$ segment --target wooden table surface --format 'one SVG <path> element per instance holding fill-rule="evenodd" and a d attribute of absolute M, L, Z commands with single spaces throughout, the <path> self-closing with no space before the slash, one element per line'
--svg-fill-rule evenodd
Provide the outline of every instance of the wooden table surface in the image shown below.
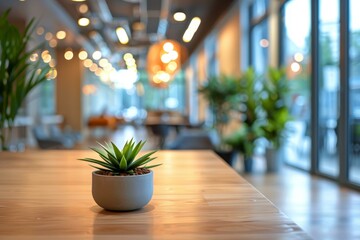
<path fill-rule="evenodd" d="M 91 168 L 87 164 L 75 159 L 86 157 L 96 157 L 92 151 L 63 151 L 27 151 L 23 153 L 12 153 L 0 152 L 0 239 L 121 239 L 170 239 L 309 239 L 310 237 L 292 221 L 275 207 L 272 203 L 210 151 L 158 151 L 156 161 L 164 164 L 154 169 L 154 195 L 150 203 L 142 209 L 130 212 L 108 212 L 96 205 L 91 194 Z"/>

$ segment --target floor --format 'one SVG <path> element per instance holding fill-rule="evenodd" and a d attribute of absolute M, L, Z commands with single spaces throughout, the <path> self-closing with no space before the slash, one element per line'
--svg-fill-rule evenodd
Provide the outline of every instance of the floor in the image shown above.
<path fill-rule="evenodd" d="M 359 192 L 340 187 L 335 183 L 329 180 L 318 177 L 312 176 L 305 172 L 291 167 L 283 166 L 281 170 L 278 174 L 273 174 L 257 173 L 244 175 L 245 178 L 281 210 L 311 236 L 315 239 L 360 239 L 360 194 Z"/>
<path fill-rule="evenodd" d="M 312 176 L 305 172 L 288 166 L 283 166 L 278 174 L 269 174 L 265 173 L 264 161 L 261 157 L 255 158 L 255 171 L 251 174 L 242 175 L 242 167 L 240 156 L 234 165 L 234 169 L 237 171 L 279 208 L 283 212 L 315 239 L 360 239 L 360 192 L 341 187 L 337 184 L 329 180 L 318 177 Z M 79 146 L 79 148 L 86 148 L 90 145 L 95 145 L 96 141 L 111 140 L 118 144 L 122 145 L 126 140 L 134 136 L 135 140 L 148 139 L 144 149 L 151 149 L 156 148 L 157 139 L 148 131 L 143 127 L 136 128 L 128 126 L 121 128 L 114 132 L 108 132 L 96 129 L 88 132 L 85 143 Z"/>

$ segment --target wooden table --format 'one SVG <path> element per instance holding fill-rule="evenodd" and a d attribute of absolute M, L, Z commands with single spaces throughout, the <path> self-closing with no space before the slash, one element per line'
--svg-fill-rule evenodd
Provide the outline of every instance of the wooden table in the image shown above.
<path fill-rule="evenodd" d="M 297 225 L 281 212 L 260 193 L 213 153 L 209 151 L 161 151 L 157 153 L 158 159 L 163 165 L 154 169 L 154 196 L 150 203 L 141 210 L 129 212 L 108 212 L 96 205 L 91 196 L 91 168 L 87 164 L 75 159 L 86 157 L 96 157 L 92 151 L 64 151 L 28 151 L 24 153 L 0 153 L 0 239 L 121 239 L 170 239 L 309 239 L 308 235 L 301 230 Z"/>

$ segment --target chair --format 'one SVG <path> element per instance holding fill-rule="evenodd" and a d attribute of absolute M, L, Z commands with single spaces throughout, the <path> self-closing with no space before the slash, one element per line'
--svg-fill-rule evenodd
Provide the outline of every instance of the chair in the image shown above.
<path fill-rule="evenodd" d="M 68 149 L 73 147 L 74 145 L 74 141 L 70 138 L 62 136 L 51 136 L 49 132 L 46 128 L 45 125 L 38 125 L 40 126 L 35 126 L 32 130 L 34 136 L 39 148 L 44 149 Z"/>
<path fill-rule="evenodd" d="M 155 124 L 149 125 L 149 127 L 151 131 L 154 136 L 158 137 L 158 144 L 159 148 L 163 149 L 165 144 L 166 139 L 169 134 L 170 130 L 170 128 L 167 124 L 163 124 L 159 123 L 160 124 Z"/>
<path fill-rule="evenodd" d="M 70 138 L 75 143 L 80 142 L 82 138 L 81 133 L 70 130 L 70 129 L 62 131 L 57 124 L 53 124 L 49 125 L 49 132 L 51 137 L 58 138 Z"/>
<path fill-rule="evenodd" d="M 167 146 L 168 149 L 178 150 L 193 149 L 191 150 L 210 149 L 214 149 L 213 143 L 212 142 L 207 132 L 201 131 L 186 131 L 179 134 L 174 141 Z"/>

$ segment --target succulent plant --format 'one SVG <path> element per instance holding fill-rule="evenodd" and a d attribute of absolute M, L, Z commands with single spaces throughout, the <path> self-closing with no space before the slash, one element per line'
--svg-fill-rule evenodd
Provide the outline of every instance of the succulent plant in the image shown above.
<path fill-rule="evenodd" d="M 144 145 L 146 141 L 140 141 L 137 143 L 132 139 L 126 142 L 122 149 L 119 149 L 113 142 L 105 143 L 106 147 L 100 143 L 98 143 L 101 147 L 101 149 L 95 148 L 89 148 L 99 154 L 101 160 L 90 158 L 77 159 L 80 160 L 96 164 L 99 166 L 89 165 L 104 172 L 111 172 L 112 175 L 135 174 L 137 169 L 147 169 L 155 167 L 162 164 L 157 164 L 149 166 L 146 165 L 155 159 L 157 157 L 151 157 L 156 151 L 152 151 L 136 159 L 135 159 L 138 154 Z"/>

